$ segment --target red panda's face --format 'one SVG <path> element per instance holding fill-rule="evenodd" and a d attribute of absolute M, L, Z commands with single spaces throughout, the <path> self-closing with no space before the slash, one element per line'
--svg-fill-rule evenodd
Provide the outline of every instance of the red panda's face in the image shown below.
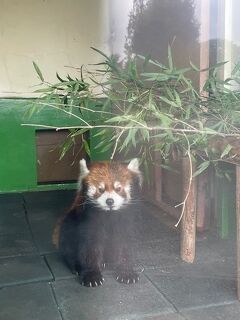
<path fill-rule="evenodd" d="M 82 183 L 84 183 L 86 187 L 86 194 L 88 198 L 93 204 L 102 209 L 107 211 L 114 210 L 118 210 L 130 202 L 131 198 L 131 187 L 133 182 L 134 176 L 138 175 L 140 179 L 140 172 L 138 168 L 138 163 L 137 159 L 133 159 L 127 166 L 123 164 L 114 162 L 97 162 L 90 165 L 88 169 L 85 160 L 81 160 L 80 165 L 80 170 L 79 187 L 81 188 Z"/>

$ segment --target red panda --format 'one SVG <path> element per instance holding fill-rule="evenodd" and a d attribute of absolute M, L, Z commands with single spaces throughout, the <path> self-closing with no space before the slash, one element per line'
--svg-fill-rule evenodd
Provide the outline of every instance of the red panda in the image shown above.
<path fill-rule="evenodd" d="M 137 159 L 130 160 L 129 164 L 125 164 L 118 162 L 98 162 L 87 164 L 83 158 L 80 162 L 80 173 L 76 198 L 69 212 L 61 219 L 56 228 L 54 235 L 55 244 L 58 244 L 60 254 L 67 265 L 73 273 L 77 273 L 81 284 L 88 287 L 101 286 L 104 280 L 101 273 L 104 265 L 107 263 L 113 266 L 115 279 L 119 282 L 128 284 L 137 282 L 139 278 L 137 273 L 134 272 L 133 268 L 131 244 L 131 237 L 134 230 L 133 217 L 133 213 L 137 210 L 137 200 L 139 197 L 142 181 L 142 177 Z"/>

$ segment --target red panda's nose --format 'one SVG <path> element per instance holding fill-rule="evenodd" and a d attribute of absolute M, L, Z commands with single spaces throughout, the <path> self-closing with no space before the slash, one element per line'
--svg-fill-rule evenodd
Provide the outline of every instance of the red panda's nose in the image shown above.
<path fill-rule="evenodd" d="M 114 202 L 115 201 L 111 198 L 107 198 L 106 201 L 106 202 L 109 207 L 113 206 Z"/>

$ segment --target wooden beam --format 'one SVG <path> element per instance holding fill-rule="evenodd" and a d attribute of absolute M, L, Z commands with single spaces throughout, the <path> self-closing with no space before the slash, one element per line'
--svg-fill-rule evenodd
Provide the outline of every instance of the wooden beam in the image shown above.
<path fill-rule="evenodd" d="M 236 166 L 236 213 L 237 231 L 237 246 L 236 244 L 237 250 L 237 293 L 239 301 L 240 299 L 240 166 Z"/>
<path fill-rule="evenodd" d="M 157 202 L 161 202 L 162 200 L 162 173 L 161 162 L 161 158 L 160 153 L 155 152 L 155 160 L 156 164 L 154 166 L 154 170 L 155 178 L 154 176 L 155 190 L 155 199 Z"/>
<path fill-rule="evenodd" d="M 180 216 L 179 209 L 177 209 L 171 205 L 163 201 L 157 201 L 154 199 L 150 199 L 149 201 L 149 198 L 145 197 L 145 201 L 152 203 L 154 205 L 160 209 L 164 212 L 168 214 L 172 217 L 176 219 L 176 221 L 178 220 Z"/>
<path fill-rule="evenodd" d="M 182 218 L 181 227 L 181 237 L 180 252 L 182 260 L 189 263 L 193 263 L 195 256 L 195 251 L 196 229 L 196 179 L 191 177 L 191 172 L 192 172 L 190 163 L 189 158 L 183 158 L 182 162 L 183 184 L 183 199 L 185 199 L 188 193 L 188 196 L 186 200 L 184 213 Z"/>

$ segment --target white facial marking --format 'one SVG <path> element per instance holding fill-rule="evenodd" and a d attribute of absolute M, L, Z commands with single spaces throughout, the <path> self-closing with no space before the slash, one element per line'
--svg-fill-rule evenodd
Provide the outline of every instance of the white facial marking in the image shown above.
<path fill-rule="evenodd" d="M 87 191 L 87 195 L 92 198 L 96 193 L 97 190 L 95 186 L 93 186 L 93 185 L 89 187 Z"/>
<path fill-rule="evenodd" d="M 114 184 L 114 188 L 116 188 L 121 187 L 121 183 L 119 181 L 115 181 Z"/>
<path fill-rule="evenodd" d="M 111 210 L 115 210 L 114 211 L 119 209 L 125 204 L 128 202 L 128 199 L 126 199 L 121 196 L 114 191 L 109 192 L 105 191 L 102 195 L 95 200 L 96 204 L 102 209 L 107 211 Z M 107 204 L 107 200 L 112 198 L 113 202 L 113 203 L 111 207 Z"/>
<path fill-rule="evenodd" d="M 130 184 L 127 184 L 124 188 L 124 190 L 127 196 L 127 199 L 130 200 L 131 198 L 131 188 Z"/>

